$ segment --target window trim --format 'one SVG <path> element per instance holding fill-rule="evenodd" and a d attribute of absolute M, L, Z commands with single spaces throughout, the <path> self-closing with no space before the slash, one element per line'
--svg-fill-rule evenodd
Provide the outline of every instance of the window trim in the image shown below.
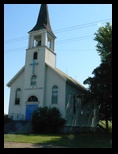
<path fill-rule="evenodd" d="M 37 60 L 38 58 L 38 52 L 35 51 L 33 55 L 33 60 Z"/>
<path fill-rule="evenodd" d="M 55 86 L 52 86 L 52 92 L 51 90 L 52 94 L 51 103 L 54 104 L 58 104 L 58 99 L 59 89 L 57 85 L 53 85 Z M 56 102 L 55 103 L 55 101 L 56 101 Z"/>
<path fill-rule="evenodd" d="M 31 78 L 31 85 L 36 85 L 36 80 L 37 76 L 35 75 L 34 74 Z"/>
<path fill-rule="evenodd" d="M 21 89 L 19 88 L 16 89 L 15 101 L 15 105 L 19 105 L 20 103 L 21 96 Z M 20 96 L 16 96 L 18 95 L 18 92 L 20 92 L 20 95 L 19 93 Z"/>
<path fill-rule="evenodd" d="M 35 95 L 31 95 L 33 96 L 28 97 L 27 102 L 38 102 L 38 99 Z"/>

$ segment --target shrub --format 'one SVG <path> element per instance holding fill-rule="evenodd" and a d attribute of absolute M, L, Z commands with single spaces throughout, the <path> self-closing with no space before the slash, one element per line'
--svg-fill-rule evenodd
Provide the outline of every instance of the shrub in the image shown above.
<path fill-rule="evenodd" d="M 7 116 L 9 115 L 7 114 L 5 115 L 4 116 L 4 124 L 9 122 L 13 120 Z"/>
<path fill-rule="evenodd" d="M 63 127 L 66 122 L 66 120 L 61 117 L 61 114 L 57 108 L 55 107 L 50 108 L 46 107 L 39 107 L 35 112 L 34 110 L 32 117 L 33 131 L 36 133 L 55 133 L 57 132 L 59 128 Z"/>

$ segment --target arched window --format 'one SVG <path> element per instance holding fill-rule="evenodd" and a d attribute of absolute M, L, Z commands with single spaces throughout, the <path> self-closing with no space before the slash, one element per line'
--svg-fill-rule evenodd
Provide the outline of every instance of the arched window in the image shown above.
<path fill-rule="evenodd" d="M 39 99 L 35 96 L 30 96 L 27 101 L 30 102 L 37 102 L 38 100 Z"/>
<path fill-rule="evenodd" d="M 15 104 L 15 105 L 19 105 L 20 103 L 21 91 L 21 89 L 19 87 L 16 91 Z"/>
<path fill-rule="evenodd" d="M 41 46 L 41 41 L 42 40 L 38 41 L 37 46 Z"/>
<path fill-rule="evenodd" d="M 52 87 L 52 104 L 57 104 L 58 102 L 58 85 L 57 87 L 56 85 Z"/>
<path fill-rule="evenodd" d="M 36 85 L 36 75 L 33 75 L 31 78 L 31 85 Z"/>
<path fill-rule="evenodd" d="M 34 52 L 33 57 L 34 60 L 37 59 L 38 55 L 38 53 L 36 52 Z"/>
<path fill-rule="evenodd" d="M 51 48 L 51 39 L 49 37 L 48 40 L 47 44 L 48 48 Z"/>

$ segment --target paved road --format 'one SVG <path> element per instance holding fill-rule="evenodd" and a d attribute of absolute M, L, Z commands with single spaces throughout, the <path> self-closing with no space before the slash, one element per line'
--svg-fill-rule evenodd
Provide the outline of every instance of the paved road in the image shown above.
<path fill-rule="evenodd" d="M 45 145 L 40 145 L 28 143 L 24 143 L 10 142 L 4 142 L 4 148 L 70 148 L 68 147 L 59 146 Z"/>

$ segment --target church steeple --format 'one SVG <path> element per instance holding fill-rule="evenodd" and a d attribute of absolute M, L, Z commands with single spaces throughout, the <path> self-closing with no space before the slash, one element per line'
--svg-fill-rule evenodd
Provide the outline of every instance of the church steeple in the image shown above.
<path fill-rule="evenodd" d="M 55 45 L 55 41 L 56 37 L 53 33 L 52 29 L 51 29 L 49 17 L 48 8 L 47 4 L 41 4 L 41 5 L 37 21 L 36 25 L 28 32 L 29 34 L 28 48 L 27 53 L 28 60 L 30 58 L 28 57 L 33 57 L 34 62 L 35 61 L 40 60 L 45 62 L 55 67 L 56 61 Z M 34 59 L 36 52 L 37 54 L 37 60 L 36 58 Z M 33 75 L 34 73 L 34 69 L 33 69 L 32 73 Z M 28 63 L 31 63 L 29 60 Z M 39 54 L 40 56 L 38 59 Z M 40 58 L 43 57 L 42 59 Z M 33 55 L 30 55 L 31 54 Z M 34 66 L 34 63 L 33 64 Z"/>
<path fill-rule="evenodd" d="M 39 30 L 43 29 L 47 29 L 48 32 L 54 36 L 55 36 L 52 30 L 50 23 L 49 15 L 48 11 L 48 7 L 47 4 L 41 4 L 41 5 L 38 17 L 36 25 L 34 26 L 32 30 L 28 31 L 30 32 Z"/>

